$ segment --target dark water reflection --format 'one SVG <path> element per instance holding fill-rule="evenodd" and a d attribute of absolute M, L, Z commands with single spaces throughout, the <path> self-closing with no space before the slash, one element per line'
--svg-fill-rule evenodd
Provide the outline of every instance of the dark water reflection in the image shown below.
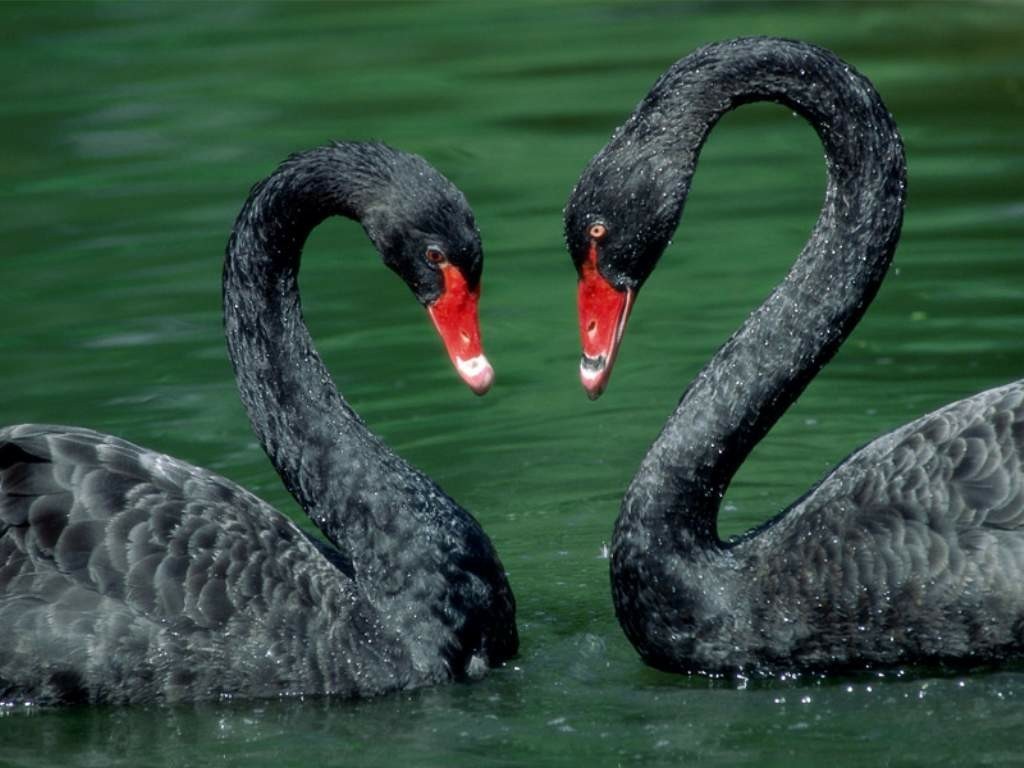
<path fill-rule="evenodd" d="M 482 310 L 485 342 L 499 377 L 493 393 L 477 401 L 457 383 L 421 311 L 351 223 L 331 222 L 313 234 L 303 269 L 304 302 L 315 337 L 339 384 L 372 427 L 480 517 L 501 551 L 519 598 L 523 655 L 485 681 L 362 702 L 233 702 L 192 707 L 4 713 L 0 718 L 0 765 L 201 765 L 217 761 L 269 765 L 703 764 L 724 765 L 1000 764 L 1016 761 L 1022 675 L 1016 670 L 739 683 L 665 676 L 642 667 L 614 622 L 603 553 L 624 485 L 690 377 L 786 270 L 814 220 L 823 189 L 822 153 L 812 130 L 781 108 L 758 105 L 726 117 L 707 145 L 682 229 L 636 308 L 613 383 L 603 400 L 589 404 L 577 384 L 573 273 L 561 243 L 561 207 L 581 167 L 668 64 L 701 43 L 751 32 L 799 37 L 832 47 L 875 81 L 904 132 L 910 169 L 910 200 L 897 264 L 861 328 L 739 473 L 722 512 L 722 534 L 744 530 L 789 502 L 854 447 L 942 403 L 1021 376 L 1024 332 L 1024 157 L 1020 152 L 1020 118 L 1024 112 L 1023 15 L 1017 5 L 580 3 L 578 4 L 101 4 L 0 6 L 3 165 L 0 280 L 6 289 L 0 422 L 37 421 L 91 425 L 222 472 L 287 511 L 296 511 L 257 446 L 238 403 L 220 335 L 219 272 L 228 229 L 249 186 L 290 151 L 332 138 L 378 138 L 426 155 L 467 192 L 483 231 L 487 259 Z"/>

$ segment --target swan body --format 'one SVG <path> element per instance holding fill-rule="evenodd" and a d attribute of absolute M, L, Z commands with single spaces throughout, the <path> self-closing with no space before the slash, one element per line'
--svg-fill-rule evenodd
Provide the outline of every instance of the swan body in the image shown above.
<path fill-rule="evenodd" d="M 422 473 L 407 464 L 372 434 L 342 398 L 313 346 L 302 317 L 296 280 L 302 247 L 311 229 L 334 213 L 360 220 L 388 265 L 402 276 L 433 317 L 464 380 L 481 393 L 493 377 L 480 349 L 476 310 L 482 260 L 477 230 L 463 195 L 424 160 L 380 144 L 338 143 L 293 156 L 253 189 L 235 224 L 227 250 L 224 273 L 225 331 L 242 398 L 256 433 L 286 485 L 328 540 L 313 537 L 240 486 L 195 466 L 88 429 L 24 424 L 0 430 L 0 669 L 0 699 L 8 701 L 121 703 L 316 694 L 363 696 L 477 675 L 515 654 L 518 645 L 512 594 L 494 548 L 475 520 Z"/>
<path fill-rule="evenodd" d="M 566 241 L 578 270 L 583 384 L 593 398 L 605 389 L 632 304 L 678 224 L 702 143 L 722 113 L 750 101 L 769 100 L 784 104 L 812 123 L 825 147 L 828 180 L 823 208 L 806 246 L 785 278 L 698 374 L 642 462 L 622 502 L 611 549 L 612 591 L 619 623 L 645 662 L 666 671 L 711 673 L 829 670 L 920 662 L 993 662 L 1024 652 L 1024 382 L 1019 381 L 951 404 L 868 444 L 840 464 L 805 496 L 758 528 L 725 542 L 716 533 L 721 499 L 740 464 L 844 341 L 865 311 L 887 270 L 899 236 L 905 193 L 905 164 L 900 134 L 870 82 L 830 52 L 802 42 L 752 37 L 707 46 L 672 65 L 584 171 L 566 207 Z"/>

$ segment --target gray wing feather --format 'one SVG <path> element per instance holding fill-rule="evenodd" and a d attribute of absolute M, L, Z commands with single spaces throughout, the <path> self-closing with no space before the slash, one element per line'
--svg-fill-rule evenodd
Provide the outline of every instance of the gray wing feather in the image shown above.
<path fill-rule="evenodd" d="M 798 506 L 797 512 L 842 503 L 855 521 L 858 511 L 869 516 L 892 509 L 905 519 L 926 522 L 935 529 L 952 532 L 986 528 L 1008 530 L 1024 526 L 1024 386 L 1016 383 L 951 404 L 865 446 L 840 465 Z"/>
<path fill-rule="evenodd" d="M 1024 383 L 1018 382 L 951 404 L 865 446 L 842 463 L 807 496 L 766 526 L 762 534 L 737 542 L 736 553 L 746 553 L 752 588 L 758 595 L 751 621 L 769 645 L 786 637 L 790 652 L 806 639 L 804 661 L 831 665 L 846 658 L 871 658 L 885 662 L 912 656 L 961 657 L 1021 646 L 1024 617 Z M 892 650 L 891 659 L 884 647 L 887 637 Z"/>
<path fill-rule="evenodd" d="M 382 682 L 360 678 L 358 668 L 338 662 L 364 639 L 357 630 L 339 634 L 337 626 L 363 621 L 366 637 L 380 630 L 373 611 L 360 600 L 339 553 L 329 558 L 289 520 L 234 483 L 183 462 L 89 430 L 28 425 L 0 430 L 0 625 L 9 629 L 0 635 L 0 694 L 41 699 L 137 700 L 151 698 L 199 698 L 244 691 L 249 695 L 310 692 L 353 692 Z M 402 675 L 400 657 L 387 674 Z"/>

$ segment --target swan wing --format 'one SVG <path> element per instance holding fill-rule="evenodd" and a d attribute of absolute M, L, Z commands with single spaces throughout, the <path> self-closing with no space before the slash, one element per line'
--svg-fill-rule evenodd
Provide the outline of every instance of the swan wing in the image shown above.
<path fill-rule="evenodd" d="M 926 524 L 934 530 L 970 537 L 969 532 L 1023 530 L 1020 542 L 1024 542 L 1024 382 L 1017 382 L 950 404 L 866 445 L 843 462 L 815 489 L 792 508 L 797 518 L 818 509 L 846 510 L 840 515 L 851 525 L 867 523 L 881 516 Z"/>
<path fill-rule="evenodd" d="M 296 650 L 288 644 L 310 633 L 310 622 L 329 620 L 352 611 L 355 592 L 347 575 L 325 557 L 294 523 L 234 483 L 186 463 L 86 429 L 25 425 L 0 430 L 0 627 L 0 688 L 66 698 L 78 687 L 94 699 L 97 686 L 105 687 L 110 698 L 137 698 L 132 691 L 190 686 L 204 669 L 212 674 L 232 666 L 246 667 L 235 678 L 275 677 L 261 667 L 277 665 Z"/>
<path fill-rule="evenodd" d="M 946 406 L 868 444 L 848 458 L 807 495 L 759 532 L 737 543 L 753 599 L 751 620 L 772 650 L 765 656 L 799 656 L 802 663 L 830 665 L 852 659 L 892 662 L 911 657 L 956 658 L 1017 647 L 1024 602 L 1024 382 L 1017 382 Z"/>

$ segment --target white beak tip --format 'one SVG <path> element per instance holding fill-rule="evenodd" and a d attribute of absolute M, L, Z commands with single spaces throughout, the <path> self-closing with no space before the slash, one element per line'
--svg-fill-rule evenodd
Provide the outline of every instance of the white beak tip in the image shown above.
<path fill-rule="evenodd" d="M 482 354 L 468 359 L 456 358 L 455 365 L 460 376 L 476 395 L 484 395 L 492 386 L 494 379 L 494 371 L 486 357 Z"/>

